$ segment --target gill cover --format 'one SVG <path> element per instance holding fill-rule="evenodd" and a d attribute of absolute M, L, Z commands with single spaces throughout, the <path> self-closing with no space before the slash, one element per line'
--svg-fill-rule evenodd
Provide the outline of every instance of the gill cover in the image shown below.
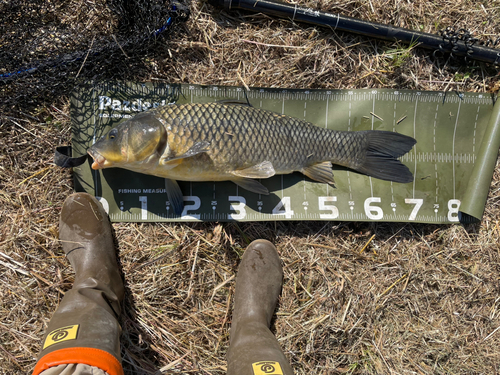
<path fill-rule="evenodd" d="M 137 115 L 131 119 L 124 122 L 113 129 L 96 142 L 89 150 L 89 154 L 94 158 L 96 165 L 94 169 L 118 166 L 125 163 L 141 161 L 146 159 L 155 154 L 161 154 L 166 144 L 167 137 L 165 136 L 166 130 L 160 121 L 152 113 L 146 112 Z"/>
<path fill-rule="evenodd" d="M 128 158 L 127 159 L 128 162 L 145 160 L 152 155 L 155 154 L 161 155 L 166 144 L 167 138 L 165 135 L 166 131 L 162 123 L 152 114 L 148 112 L 144 112 L 127 121 L 126 130 L 127 128 L 128 139 L 126 143 L 128 145 L 127 154 Z"/>

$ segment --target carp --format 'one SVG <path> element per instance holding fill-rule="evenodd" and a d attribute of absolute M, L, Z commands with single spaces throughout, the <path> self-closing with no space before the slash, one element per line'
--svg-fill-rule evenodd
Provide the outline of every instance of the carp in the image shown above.
<path fill-rule="evenodd" d="M 244 189 L 260 194 L 269 194 L 269 190 L 256 179 L 268 178 L 277 174 L 287 174 L 298 171 L 313 180 L 334 185 L 332 164 L 336 164 L 375 178 L 402 183 L 413 182 L 412 172 L 397 159 L 410 151 L 416 142 L 414 138 L 394 132 L 373 130 L 363 131 L 338 131 L 321 128 L 303 120 L 238 103 L 217 103 L 174 104 L 156 108 L 139 114 L 115 127 L 88 149 L 88 154 L 94 159 L 92 170 L 116 167 L 165 178 L 168 197 L 176 213 L 182 212 L 183 196 L 176 181 L 232 181 Z"/>

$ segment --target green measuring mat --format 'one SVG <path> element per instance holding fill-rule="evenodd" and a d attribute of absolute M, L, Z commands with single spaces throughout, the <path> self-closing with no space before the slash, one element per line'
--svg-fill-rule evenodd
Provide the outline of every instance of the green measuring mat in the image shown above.
<path fill-rule="evenodd" d="M 305 90 L 254 88 L 247 91 L 239 87 L 184 85 L 170 85 L 162 83 L 106 83 L 81 88 L 73 94 L 71 102 L 73 156 L 83 155 L 94 142 L 116 125 L 140 112 L 168 103 L 211 102 L 230 99 L 250 102 L 252 106 L 303 119 L 318 126 L 338 130 L 384 130 L 397 132 L 414 137 L 418 142 L 411 151 L 400 159 L 415 176 L 413 183 L 403 184 L 380 180 L 334 166 L 336 188 L 310 180 L 299 173 L 275 176 L 260 181 L 271 193 L 267 196 L 249 192 L 230 182 L 178 182 L 184 196 L 185 206 L 181 217 L 174 214 L 167 197 L 164 179 L 116 168 L 95 171 L 90 168 L 90 162 L 74 168 L 75 189 L 97 196 L 108 211 L 111 220 L 116 222 L 167 221 L 233 221 L 306 220 L 372 221 L 439 223 L 467 222 L 481 219 L 500 145 L 500 108 L 489 94 L 397 90 Z"/>

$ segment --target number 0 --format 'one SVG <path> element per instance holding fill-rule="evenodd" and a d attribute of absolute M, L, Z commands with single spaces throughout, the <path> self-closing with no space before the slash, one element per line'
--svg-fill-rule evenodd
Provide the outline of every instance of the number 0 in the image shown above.
<path fill-rule="evenodd" d="M 107 214 L 109 214 L 109 205 L 108 201 L 104 198 L 99 196 L 96 196 L 96 199 L 100 202 L 104 209 Z"/>

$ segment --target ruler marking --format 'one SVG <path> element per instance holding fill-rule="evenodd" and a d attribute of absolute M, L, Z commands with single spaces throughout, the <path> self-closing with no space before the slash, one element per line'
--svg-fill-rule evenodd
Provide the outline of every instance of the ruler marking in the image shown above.
<path fill-rule="evenodd" d="M 396 126 L 397 106 L 397 102 L 394 102 L 393 113 L 393 132 L 396 132 Z M 391 180 L 391 199 L 394 204 L 394 190 L 393 183 Z M 390 98 L 386 98 L 389 99 L 390 101 Z M 395 210 L 395 207 L 394 208 Z"/>
<path fill-rule="evenodd" d="M 329 96 L 327 96 L 326 99 L 326 107 L 325 124 L 325 129 L 329 128 L 328 127 L 329 104 Z"/>
<path fill-rule="evenodd" d="M 460 113 L 461 105 L 461 101 L 458 101 L 458 106 L 456 118 L 454 131 L 453 136 L 452 145 L 453 165 L 452 163 L 453 175 L 453 199 L 456 199 L 456 186 L 455 165 L 455 140 L 458 124 Z"/>
<path fill-rule="evenodd" d="M 307 201 L 306 186 L 306 180 L 304 175 L 303 180 L 303 189 L 304 197 L 304 201 Z"/>
<path fill-rule="evenodd" d="M 476 136 L 477 125 L 480 111 L 480 106 L 478 105 L 475 121 L 473 135 L 473 155 L 475 155 Z"/>
<path fill-rule="evenodd" d="M 351 122 L 352 106 L 352 95 L 349 95 L 349 106 L 348 117 L 348 131 L 351 131 Z"/>
<path fill-rule="evenodd" d="M 397 106 L 397 102 L 394 102 L 393 119 L 393 132 L 396 132 L 396 120 L 397 122 L 396 118 Z"/>
<path fill-rule="evenodd" d="M 372 177 L 369 177 L 370 186 L 371 196 L 372 198 L 373 196 L 373 188 Z M 373 95 L 372 108 L 372 113 L 375 113 L 375 95 Z M 374 116 L 371 116 L 371 130 L 374 130 Z"/>
<path fill-rule="evenodd" d="M 436 132 L 437 122 L 439 107 L 439 101 L 436 106 L 434 121 L 433 128 L 433 149 L 435 153 L 436 151 Z M 436 184 L 435 191 L 435 199 L 436 205 L 438 202 L 439 185 L 438 170 L 437 165 L 437 161 L 436 159 L 434 164 L 435 170 L 435 186 Z M 437 216 L 438 209 L 436 208 L 435 208 L 436 218 Z"/>
<path fill-rule="evenodd" d="M 285 197 L 284 196 L 284 180 L 283 176 L 285 175 L 281 175 L 281 198 Z"/>
<path fill-rule="evenodd" d="M 371 118 L 371 130 L 374 130 L 374 122 L 375 116 L 372 115 Z M 372 113 L 375 113 L 375 95 L 373 96 L 372 109 Z"/>
<path fill-rule="evenodd" d="M 414 118 L 413 125 L 413 138 L 416 139 L 416 122 L 418 103 L 418 97 L 417 95 L 415 102 Z M 413 188 L 413 200 L 415 197 L 415 192 L 417 176 L 417 158 L 415 157 L 414 169 Z M 416 144 L 415 144 L 413 149 L 415 154 L 416 154 L 417 150 L 416 149 Z"/>
<path fill-rule="evenodd" d="M 350 173 L 351 172 L 347 171 L 348 184 L 349 190 L 350 201 L 352 201 L 353 200 L 352 191 L 351 183 L 350 178 Z"/>

